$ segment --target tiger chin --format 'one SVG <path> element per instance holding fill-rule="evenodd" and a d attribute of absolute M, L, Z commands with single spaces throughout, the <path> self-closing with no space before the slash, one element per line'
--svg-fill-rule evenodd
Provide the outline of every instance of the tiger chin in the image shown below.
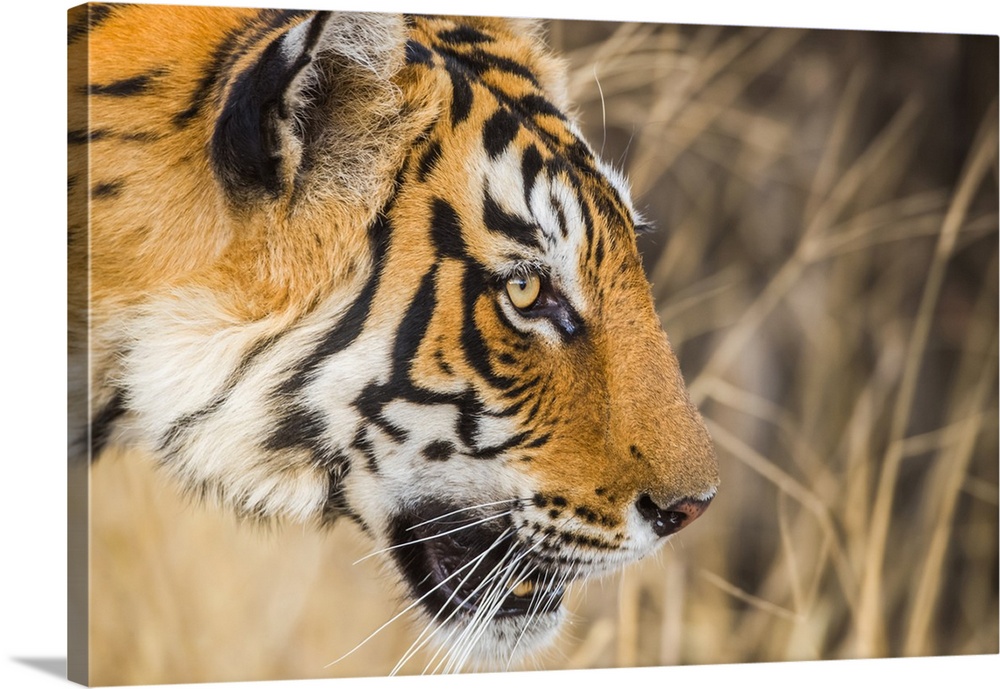
<path fill-rule="evenodd" d="M 564 617 L 563 593 L 576 580 L 611 573 L 650 554 L 704 512 L 720 482 L 713 448 L 655 312 L 634 237 L 642 225 L 623 177 L 602 162 L 583 139 L 565 95 L 563 64 L 546 49 L 538 24 L 520 20 L 219 8 L 92 4 L 70 11 L 70 368 L 75 377 L 70 456 L 97 461 L 107 446 L 142 450 L 185 492 L 212 498 L 244 518 L 330 524 L 347 517 L 368 534 L 429 624 L 422 634 L 447 653 L 442 669 L 500 665 L 550 644 Z"/>

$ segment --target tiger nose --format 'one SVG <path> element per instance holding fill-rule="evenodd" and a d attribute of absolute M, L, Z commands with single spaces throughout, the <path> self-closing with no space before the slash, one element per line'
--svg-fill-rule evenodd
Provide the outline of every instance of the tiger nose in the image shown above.
<path fill-rule="evenodd" d="M 712 498 L 700 500 L 689 498 L 679 500 L 666 507 L 660 507 L 649 494 L 643 493 L 635 503 L 640 516 L 650 524 L 655 534 L 659 537 L 664 537 L 676 533 L 699 517 L 708 506 Z"/>

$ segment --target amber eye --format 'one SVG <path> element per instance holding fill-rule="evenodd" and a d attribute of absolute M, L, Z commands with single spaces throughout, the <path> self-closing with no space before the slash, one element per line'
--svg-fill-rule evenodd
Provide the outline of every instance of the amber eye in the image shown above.
<path fill-rule="evenodd" d="M 519 309 L 527 309 L 533 306 L 539 297 L 541 286 L 541 281 L 537 273 L 530 273 L 509 278 L 506 283 L 506 291 L 513 305 Z"/>

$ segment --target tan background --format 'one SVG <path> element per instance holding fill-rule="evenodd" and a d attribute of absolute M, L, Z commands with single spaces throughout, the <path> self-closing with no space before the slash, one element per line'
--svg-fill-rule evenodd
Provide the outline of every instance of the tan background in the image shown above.
<path fill-rule="evenodd" d="M 614 578 L 575 588 L 569 600 L 575 617 L 556 649 L 527 667 L 561 668 L 998 652 L 997 165 L 997 39 L 948 36 L 557 22 L 550 27 L 551 42 L 570 58 L 572 93 L 591 144 L 632 177 L 637 203 L 660 229 L 640 241 L 663 320 L 693 393 L 711 425 L 722 465 L 723 487 L 711 510 L 655 557 Z M 258 530 L 177 498 L 172 486 L 133 457 L 107 456 L 92 474 L 91 671 L 95 684 L 120 684 L 387 674 L 412 642 L 417 628 L 399 619 L 341 663 L 325 668 L 391 617 L 400 604 L 371 559 L 352 566 L 368 549 L 346 522 L 325 535 L 300 526 Z M 402 670 L 420 673 L 430 658 L 423 654 Z"/>

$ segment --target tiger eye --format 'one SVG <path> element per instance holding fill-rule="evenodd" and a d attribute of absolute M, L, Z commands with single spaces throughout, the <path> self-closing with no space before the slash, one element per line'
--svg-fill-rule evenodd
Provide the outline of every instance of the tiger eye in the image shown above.
<path fill-rule="evenodd" d="M 530 273 L 525 275 L 512 277 L 506 281 L 506 291 L 513 305 L 519 309 L 527 309 L 534 305 L 537 300 L 540 293 L 541 283 L 539 276 L 535 273 Z"/>

